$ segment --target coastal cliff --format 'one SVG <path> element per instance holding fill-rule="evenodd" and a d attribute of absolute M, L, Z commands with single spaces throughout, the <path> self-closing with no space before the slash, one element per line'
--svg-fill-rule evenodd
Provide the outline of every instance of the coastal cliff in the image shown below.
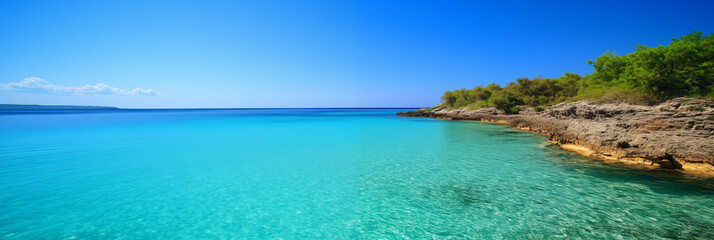
<path fill-rule="evenodd" d="M 574 151 L 586 156 L 610 162 L 619 162 L 657 168 L 680 170 L 684 172 L 714 175 L 714 101 L 701 99 L 677 98 L 655 106 L 632 105 L 621 103 L 600 103 L 584 101 L 557 104 L 537 113 L 532 107 L 517 114 L 508 114 L 494 108 L 483 108 L 475 110 L 444 108 L 436 107 L 398 113 L 397 116 L 414 117 L 429 117 L 450 120 L 471 120 L 506 124 L 510 127 L 546 135 L 551 143 L 568 150 Z"/>

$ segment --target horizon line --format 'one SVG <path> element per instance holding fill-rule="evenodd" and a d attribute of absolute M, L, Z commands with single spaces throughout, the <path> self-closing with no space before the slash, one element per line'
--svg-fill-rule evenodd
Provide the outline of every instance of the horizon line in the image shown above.
<path fill-rule="evenodd" d="M 62 110 L 77 110 L 81 109 L 94 110 L 169 110 L 173 109 L 180 110 L 209 110 L 232 109 L 244 109 L 248 110 L 253 109 L 411 109 L 424 108 L 422 107 L 189 107 L 185 108 L 179 107 L 160 107 L 156 108 L 152 107 L 140 108 L 125 107 L 105 106 L 83 105 L 68 105 L 62 104 L 54 105 L 32 104 L 4 104 L 0 103 L 0 106 L 5 105 L 22 107 L 20 106 L 53 107 L 57 107 L 59 108 L 54 110 L 59 110 L 60 106 L 65 108 Z M 51 109 L 30 109 L 14 108 L 17 110 L 53 110 Z M 2 109 L 6 111 L 11 109 Z M 72 107 L 77 107 L 74 109 L 70 108 Z"/>

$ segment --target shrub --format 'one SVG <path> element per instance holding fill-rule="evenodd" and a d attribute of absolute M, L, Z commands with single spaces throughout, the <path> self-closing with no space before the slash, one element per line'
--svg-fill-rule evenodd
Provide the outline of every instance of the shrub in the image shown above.
<path fill-rule="evenodd" d="M 481 107 L 494 107 L 510 113 L 518 112 L 516 106 L 523 105 L 532 107 L 547 106 L 567 101 L 590 100 L 601 102 L 619 102 L 652 104 L 677 97 L 700 97 L 714 99 L 714 61 L 714 34 L 705 37 L 701 32 L 696 31 L 677 39 L 673 39 L 669 46 L 659 46 L 655 47 L 637 46 L 636 51 L 625 55 L 618 55 L 608 52 L 588 63 L 593 65 L 595 72 L 584 77 L 573 73 L 566 73 L 558 78 L 519 78 L 503 87 L 494 83 L 485 87 L 481 86 L 471 89 L 463 89 L 444 92 L 442 107 L 462 108 L 474 105 Z"/>
<path fill-rule="evenodd" d="M 496 108 L 505 112 L 508 114 L 514 114 L 519 112 L 518 105 L 523 105 L 523 99 L 515 93 L 509 92 L 505 92 L 492 98 L 492 103 Z"/>
<path fill-rule="evenodd" d="M 696 106 L 690 106 L 685 109 L 688 111 L 705 111 L 706 109 L 702 107 Z"/>

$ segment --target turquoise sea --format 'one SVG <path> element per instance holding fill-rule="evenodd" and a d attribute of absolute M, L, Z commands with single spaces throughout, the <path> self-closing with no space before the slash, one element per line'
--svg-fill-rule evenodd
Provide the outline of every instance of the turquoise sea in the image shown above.
<path fill-rule="evenodd" d="M 0 112 L 0 239 L 579 239 L 714 239 L 714 181 L 668 172 L 636 170 L 621 166 L 606 165 L 548 145 L 544 136 L 509 129 L 505 126 L 475 122 L 396 117 L 395 113 L 406 109 L 189 109 L 184 110 L 5 110 Z"/>

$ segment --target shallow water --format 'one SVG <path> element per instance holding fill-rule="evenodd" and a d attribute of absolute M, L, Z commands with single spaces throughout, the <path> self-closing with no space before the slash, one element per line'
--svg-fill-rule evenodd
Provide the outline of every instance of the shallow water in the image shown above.
<path fill-rule="evenodd" d="M 714 239 L 714 181 L 665 172 L 635 170 L 587 159 L 546 144 L 544 136 L 509 129 L 504 126 L 473 122 L 398 117 L 393 114 L 404 109 L 278 109 L 224 110 L 166 110 L 0 111 L 0 239 L 193 239 L 197 238 L 282 239 L 409 238 L 459 239 L 467 238 L 550 239 L 558 238 L 609 239 Z"/>

